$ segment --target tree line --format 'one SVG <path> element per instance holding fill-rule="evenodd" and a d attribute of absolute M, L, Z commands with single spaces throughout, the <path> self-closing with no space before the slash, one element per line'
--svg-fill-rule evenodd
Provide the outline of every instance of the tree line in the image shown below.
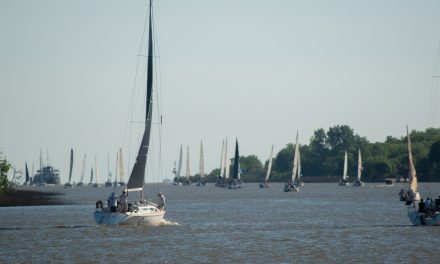
<path fill-rule="evenodd" d="M 323 179 L 333 176 L 342 176 L 345 150 L 348 155 L 348 174 L 353 177 L 357 175 L 357 164 L 358 150 L 360 149 L 362 153 L 363 166 L 362 177 L 364 181 L 375 182 L 383 181 L 387 178 L 395 178 L 399 176 L 408 177 L 408 161 L 407 140 L 406 135 L 399 138 L 388 136 L 384 142 L 371 143 L 366 138 L 354 133 L 353 129 L 346 125 L 335 125 L 326 131 L 322 128 L 315 130 L 312 137 L 307 145 L 300 145 L 302 176 L 304 180 Z M 411 130 L 410 137 L 412 142 L 413 154 L 417 173 L 419 181 L 440 181 L 440 128 L 429 128 L 424 131 Z M 274 156 L 270 182 L 284 182 L 291 179 L 295 144 L 289 143 Z M 260 182 L 264 181 L 268 164 L 268 160 L 263 163 L 254 155 L 240 156 L 240 166 L 243 171 L 242 179 L 246 182 Z M 207 182 L 215 182 L 220 173 L 220 169 L 216 168 L 207 175 Z M 195 175 L 189 179 L 194 182 L 198 180 L 199 175 Z"/>

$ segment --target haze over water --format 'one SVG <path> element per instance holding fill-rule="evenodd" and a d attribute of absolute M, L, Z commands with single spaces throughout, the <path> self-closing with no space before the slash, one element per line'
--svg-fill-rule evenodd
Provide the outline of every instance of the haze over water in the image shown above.
<path fill-rule="evenodd" d="M 79 203 L 74 205 L 0 208 L 0 246 L 1 263 L 36 262 L 74 262 L 118 263 L 123 262 L 158 263 L 320 263 L 324 262 L 389 263 L 419 263 L 436 261 L 440 229 L 436 227 L 413 227 L 406 215 L 406 208 L 398 198 L 397 192 L 406 185 L 400 184 L 389 186 L 367 183 L 364 188 L 340 187 L 337 183 L 315 184 L 305 184 L 298 193 L 284 193 L 282 183 L 272 183 L 270 189 L 259 189 L 255 183 L 245 183 L 244 188 L 239 190 L 216 188 L 211 183 L 208 187 L 159 185 L 147 185 L 148 197 L 156 197 L 157 190 L 165 193 L 168 201 L 165 225 L 154 228 L 96 226 L 92 215 L 96 200 L 106 200 L 112 188 L 75 188 L 66 190 L 61 187 L 45 188 L 65 192 L 64 200 Z M 434 197 L 440 185 L 436 183 L 420 183 L 422 195 Z"/>

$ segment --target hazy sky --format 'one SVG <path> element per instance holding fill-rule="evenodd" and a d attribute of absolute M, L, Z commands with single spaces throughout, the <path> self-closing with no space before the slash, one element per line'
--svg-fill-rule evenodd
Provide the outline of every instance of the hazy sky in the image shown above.
<path fill-rule="evenodd" d="M 190 147 L 192 172 L 198 170 L 199 146 L 203 139 L 206 167 L 208 172 L 219 165 L 222 139 L 228 137 L 230 142 L 229 155 L 233 156 L 233 142 L 238 136 L 241 155 L 256 154 L 262 161 L 267 160 L 272 143 L 276 152 L 293 140 L 298 129 L 301 143 L 307 143 L 315 130 L 339 124 L 349 125 L 356 133 L 373 141 L 383 141 L 387 135 L 401 137 L 407 124 L 413 129 L 421 130 L 433 125 L 439 127 L 440 120 L 440 92 L 431 92 L 438 88 L 432 76 L 438 72 L 438 54 L 440 38 L 440 1 L 384 0 L 373 1 L 249 0 L 155 0 L 154 17 L 156 49 L 156 80 L 163 123 L 162 150 L 162 176 L 149 165 L 149 181 L 170 177 L 181 144 Z M 114 171 L 116 149 L 123 147 L 125 163 L 137 152 L 138 142 L 128 148 L 128 128 L 131 96 L 134 86 L 145 86 L 142 75 L 138 73 L 138 85 L 134 85 L 138 57 L 141 63 L 138 71 L 142 73 L 146 46 L 141 44 L 142 33 L 148 10 L 148 1 L 78 0 L 74 1 L 50 0 L 29 1 L 17 0 L 0 0 L 0 71 L 1 113 L 0 148 L 15 167 L 23 169 L 25 161 L 37 167 L 40 149 L 49 150 L 50 162 L 61 171 L 62 182 L 67 181 L 70 147 L 75 150 L 74 181 L 79 180 L 84 152 L 88 157 L 88 166 L 92 165 L 97 154 L 102 183 L 107 172 L 107 153 L 110 152 L 110 169 Z M 135 92 L 138 103 L 138 112 L 142 112 L 142 93 Z M 139 130 L 138 118 L 131 118 L 135 131 Z M 153 135 L 152 142 L 157 154 L 158 137 Z"/>

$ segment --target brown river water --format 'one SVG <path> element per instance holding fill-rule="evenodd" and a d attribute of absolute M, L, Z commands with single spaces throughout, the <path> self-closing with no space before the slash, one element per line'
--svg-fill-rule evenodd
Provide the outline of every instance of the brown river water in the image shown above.
<path fill-rule="evenodd" d="M 398 197 L 399 190 L 407 186 L 399 183 L 392 186 L 376 183 L 367 183 L 363 188 L 341 187 L 336 183 L 308 183 L 298 193 L 283 193 L 283 183 L 272 183 L 270 189 L 260 189 L 256 183 L 245 183 L 243 189 L 231 190 L 214 187 L 212 183 L 206 187 L 188 186 L 173 186 L 169 184 L 148 184 L 145 191 L 147 197 L 155 199 L 158 191 L 163 192 L 167 199 L 167 211 L 163 225 L 155 227 L 96 226 L 93 216 L 96 200 L 106 200 L 113 188 L 77 187 L 65 190 L 62 186 L 28 187 L 64 193 L 62 200 L 75 204 L 58 206 L 0 207 L 0 263 L 224 263 L 410 263 L 439 262 L 440 227 L 413 227 L 406 215 L 406 208 Z M 440 183 L 420 183 L 420 191 L 423 197 L 437 197 L 440 193 Z M 121 192 L 119 187 L 116 194 Z"/>

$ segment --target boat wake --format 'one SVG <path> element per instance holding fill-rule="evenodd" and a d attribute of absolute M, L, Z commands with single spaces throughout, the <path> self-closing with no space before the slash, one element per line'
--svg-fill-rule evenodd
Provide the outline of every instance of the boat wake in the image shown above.
<path fill-rule="evenodd" d="M 162 225 L 169 226 L 180 226 L 180 224 L 176 222 L 169 221 L 165 219 L 162 219 L 161 224 L 160 222 L 161 227 Z"/>

